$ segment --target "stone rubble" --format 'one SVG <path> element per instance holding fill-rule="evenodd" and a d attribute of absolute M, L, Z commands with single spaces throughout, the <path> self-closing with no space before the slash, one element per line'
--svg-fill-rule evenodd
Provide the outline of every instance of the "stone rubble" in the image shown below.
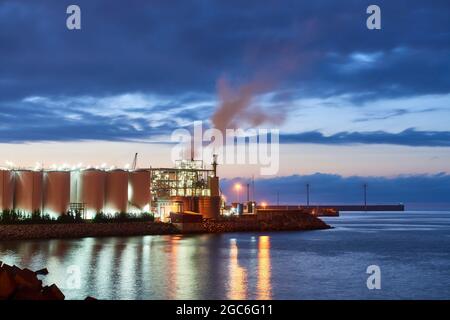
<path fill-rule="evenodd" d="M 34 272 L 29 269 L 25 268 L 22 269 L 16 266 L 11 266 L 0 261 L 0 300 L 64 300 L 65 296 L 58 287 L 54 284 L 47 286 L 43 286 L 42 280 L 38 279 L 37 275 L 44 275 L 48 274 L 48 270 L 45 268 Z M 93 298 L 88 296 L 87 300 L 96 300 Z"/>

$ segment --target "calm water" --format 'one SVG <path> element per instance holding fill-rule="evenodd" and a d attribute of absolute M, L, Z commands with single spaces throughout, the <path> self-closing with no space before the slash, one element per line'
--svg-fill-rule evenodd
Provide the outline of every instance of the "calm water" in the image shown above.
<path fill-rule="evenodd" d="M 335 229 L 322 231 L 270 233 L 238 233 L 218 235 L 180 236 L 152 236 L 121 238 L 90 238 L 71 240 L 0 242 L 0 259 L 7 263 L 34 269 L 47 267 L 51 273 L 44 280 L 62 287 L 67 298 L 78 299 L 90 295 L 104 299 L 321 299 L 450 299 L 450 212 L 408 212 L 404 213 L 353 213 L 326 219 Z M 381 290 L 368 290 L 366 268 L 375 264 L 381 268 Z M 79 289 L 72 288 L 77 282 L 76 273 L 80 270 Z"/>

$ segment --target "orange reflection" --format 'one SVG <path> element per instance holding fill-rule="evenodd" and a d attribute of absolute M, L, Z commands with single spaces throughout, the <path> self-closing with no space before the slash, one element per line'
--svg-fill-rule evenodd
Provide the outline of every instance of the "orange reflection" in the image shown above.
<path fill-rule="evenodd" d="M 268 300 L 272 298 L 271 277 L 271 271 L 270 248 L 270 236 L 260 236 L 258 246 L 258 271 L 257 294 L 257 299 Z"/>
<path fill-rule="evenodd" d="M 228 297 L 233 300 L 241 300 L 246 299 L 247 295 L 247 276 L 246 271 L 243 267 L 239 266 L 238 259 L 238 249 L 236 241 L 233 239 L 230 246 L 230 262 L 229 271 L 230 281 Z"/>
<path fill-rule="evenodd" d="M 167 283 L 166 288 L 167 290 L 166 295 L 168 299 L 176 299 L 178 290 L 177 284 L 178 284 L 177 272 L 178 264 L 178 260 L 179 242 L 182 237 L 175 235 L 177 236 L 170 236 L 169 240 L 169 244 L 164 248 L 168 254 L 166 261 L 167 265 L 164 271 L 166 275 L 165 276 Z"/>

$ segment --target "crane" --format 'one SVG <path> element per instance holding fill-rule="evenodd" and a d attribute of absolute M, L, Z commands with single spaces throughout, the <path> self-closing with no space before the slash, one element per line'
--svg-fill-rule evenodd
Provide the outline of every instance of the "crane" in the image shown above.
<path fill-rule="evenodd" d="M 135 153 L 134 159 L 132 164 L 132 168 L 130 169 L 135 170 L 137 165 L 137 161 L 138 153 Z"/>

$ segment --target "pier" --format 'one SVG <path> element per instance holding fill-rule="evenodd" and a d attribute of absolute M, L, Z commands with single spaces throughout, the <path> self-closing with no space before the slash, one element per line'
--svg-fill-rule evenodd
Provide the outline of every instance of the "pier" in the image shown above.
<path fill-rule="evenodd" d="M 385 204 L 363 205 L 353 205 L 349 204 L 339 205 L 310 205 L 309 206 L 303 205 L 269 205 L 264 207 L 264 209 L 277 210 L 293 210 L 309 208 L 310 209 L 318 209 L 319 211 L 328 210 L 326 209 L 334 210 L 339 212 L 346 211 L 373 211 L 371 212 L 380 211 L 378 212 L 387 211 L 405 211 L 405 207 L 404 204 Z"/>

